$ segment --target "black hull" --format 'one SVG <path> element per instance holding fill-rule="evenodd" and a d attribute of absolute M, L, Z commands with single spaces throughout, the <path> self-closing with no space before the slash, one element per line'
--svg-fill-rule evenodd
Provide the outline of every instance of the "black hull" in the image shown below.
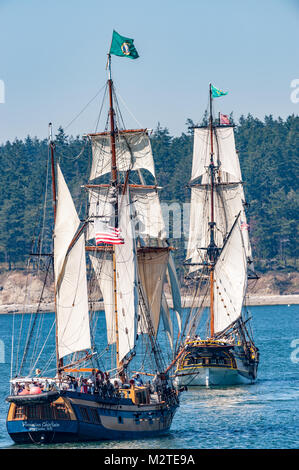
<path fill-rule="evenodd" d="M 8 414 L 7 429 L 10 436 L 17 444 L 45 444 L 71 442 L 129 439 L 137 439 L 151 437 L 156 437 L 169 431 L 173 417 L 178 406 L 178 401 L 176 395 L 168 402 L 142 404 L 138 405 L 127 399 L 112 399 L 104 400 L 91 395 L 74 392 L 66 392 L 61 395 L 57 401 L 47 405 L 34 404 L 21 407 L 12 402 Z M 45 412 L 49 413 L 52 409 L 52 415 L 45 419 Z"/>
<path fill-rule="evenodd" d="M 14 403 L 18 406 L 34 405 L 51 403 L 55 401 L 59 398 L 60 394 L 58 391 L 48 391 L 50 392 L 45 392 L 41 394 L 35 395 L 13 395 L 6 397 L 6 401 L 10 403 Z"/>

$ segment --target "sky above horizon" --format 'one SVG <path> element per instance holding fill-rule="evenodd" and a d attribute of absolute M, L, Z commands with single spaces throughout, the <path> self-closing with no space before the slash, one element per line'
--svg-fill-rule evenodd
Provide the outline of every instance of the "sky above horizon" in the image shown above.
<path fill-rule="evenodd" d="M 171 135 L 179 135 L 186 130 L 186 120 L 200 121 L 208 104 L 208 82 L 228 92 L 227 96 L 215 100 L 215 110 L 227 114 L 233 112 L 235 118 L 249 113 L 261 119 L 270 114 L 284 118 L 291 114 L 298 114 L 299 104 L 291 99 L 291 83 L 297 79 L 299 88 L 298 51 L 298 38 L 299 0 L 213 0 L 213 2 L 200 0 L 153 0 L 146 2 L 140 0 L 104 2 L 100 0 L 42 0 L 0 0 L 1 42 L 0 93 L 0 143 L 29 136 L 47 138 L 49 121 L 53 123 L 54 134 L 61 125 L 69 136 L 95 131 L 103 94 L 103 88 L 107 79 L 106 62 L 113 29 L 122 35 L 133 38 L 140 57 L 134 60 L 112 56 L 112 73 L 118 99 L 127 128 L 145 127 L 155 129 L 158 123 L 169 129 Z M 73 120 L 95 95 L 97 96 L 78 118 Z M 99 129 L 105 125 L 106 115 L 103 111 Z"/>

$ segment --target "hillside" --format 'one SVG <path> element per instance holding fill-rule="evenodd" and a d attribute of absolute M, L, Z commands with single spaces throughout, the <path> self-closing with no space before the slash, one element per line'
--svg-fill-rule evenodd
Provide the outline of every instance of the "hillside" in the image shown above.
<path fill-rule="evenodd" d="M 36 311 L 39 303 L 40 305 L 40 311 L 53 311 L 54 307 L 53 300 L 54 291 L 52 282 L 47 282 L 41 297 L 41 294 L 44 281 L 44 272 L 39 275 L 35 275 L 18 270 L 14 270 L 0 274 L 0 313 L 19 312 L 27 312 Z M 289 298 L 286 303 L 299 303 L 299 273 L 281 273 L 273 272 L 262 275 L 259 280 L 251 285 L 248 290 L 249 297 L 254 299 L 254 305 L 261 304 L 284 303 L 278 296 L 298 296 Z M 100 292 L 93 292 L 93 298 L 97 301 L 100 297 Z M 188 295 L 187 291 L 182 288 L 182 295 Z"/>

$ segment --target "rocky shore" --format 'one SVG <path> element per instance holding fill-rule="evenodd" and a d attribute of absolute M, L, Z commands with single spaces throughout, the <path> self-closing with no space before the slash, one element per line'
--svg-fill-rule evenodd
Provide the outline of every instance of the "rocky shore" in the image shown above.
<path fill-rule="evenodd" d="M 46 312 L 53 312 L 54 308 L 53 297 L 54 291 L 52 282 L 49 280 L 43 288 L 44 282 L 44 272 L 40 275 L 28 274 L 24 271 L 7 271 L 0 274 L 0 314 L 19 313 Z M 299 304 L 299 273 L 295 272 L 288 273 L 276 272 L 267 272 L 257 281 L 249 283 L 248 294 L 246 303 L 251 306 L 266 305 L 286 305 Z M 192 298 L 184 288 L 182 290 L 182 303 L 185 308 L 190 307 L 192 303 Z M 100 299 L 100 292 L 95 292 L 95 296 L 94 300 Z M 97 309 L 103 309 L 102 302 L 97 302 Z M 169 297 L 169 304 L 171 308 L 171 302 Z"/>

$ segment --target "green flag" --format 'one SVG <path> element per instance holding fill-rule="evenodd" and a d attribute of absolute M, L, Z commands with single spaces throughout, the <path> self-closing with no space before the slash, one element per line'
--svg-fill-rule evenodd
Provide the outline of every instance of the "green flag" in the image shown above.
<path fill-rule="evenodd" d="M 211 84 L 212 97 L 215 98 L 222 96 L 227 95 L 228 92 L 225 92 L 219 89 L 218 89 L 212 85 Z"/>
<path fill-rule="evenodd" d="M 136 49 L 134 45 L 134 40 L 129 38 L 124 37 L 120 35 L 114 30 L 113 33 L 111 46 L 110 50 L 110 54 L 113 54 L 117 56 L 123 57 L 127 57 L 133 59 L 137 59 L 139 56 Z"/>

